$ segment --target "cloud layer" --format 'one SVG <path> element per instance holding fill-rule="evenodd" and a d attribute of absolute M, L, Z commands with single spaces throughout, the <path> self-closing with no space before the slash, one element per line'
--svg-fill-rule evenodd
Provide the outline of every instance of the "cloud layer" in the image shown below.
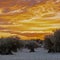
<path fill-rule="evenodd" d="M 26 33 L 39 33 L 43 34 L 44 32 L 44 35 L 49 33 L 53 33 L 54 30 L 59 29 L 60 29 L 60 7 L 59 9 L 60 5 L 60 1 L 58 0 L 0 0 L 0 31 L 9 32 L 9 33 L 13 32 L 14 35 L 14 33 L 16 34 L 20 33 L 19 34 L 23 33 L 21 34 Z M 40 34 L 39 38 L 41 36 Z"/>

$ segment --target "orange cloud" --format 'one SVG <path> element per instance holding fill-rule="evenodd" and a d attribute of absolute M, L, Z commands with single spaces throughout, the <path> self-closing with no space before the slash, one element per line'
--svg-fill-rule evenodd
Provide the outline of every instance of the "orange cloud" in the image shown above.
<path fill-rule="evenodd" d="M 60 7 L 60 1 L 56 2 L 58 1 L 50 0 L 45 1 L 47 0 L 44 1 L 40 0 L 35 0 L 31 1 L 33 0 L 29 1 L 31 0 L 26 1 L 20 0 L 16 1 L 18 0 L 12 0 L 14 1 L 10 0 L 5 0 L 7 1 L 3 0 L 0 0 L 0 29 L 1 33 L 2 31 L 7 33 L 8 32 L 14 34 L 19 34 L 17 35 L 21 34 L 19 35 L 23 34 L 23 36 L 25 36 L 27 40 L 28 36 L 28 35 L 26 36 L 27 33 L 30 34 L 31 32 L 33 35 L 34 38 L 38 37 L 43 38 L 44 35 L 46 34 L 53 33 L 54 30 L 59 29 L 60 29 L 60 10 L 59 5 Z M 28 37 L 32 38 L 32 35 L 31 35 Z M 34 35 L 33 32 L 34 34 L 35 32 L 35 37 Z M 40 34 L 36 34 L 36 33 L 38 33 Z M 37 36 L 38 35 L 40 36 Z"/>

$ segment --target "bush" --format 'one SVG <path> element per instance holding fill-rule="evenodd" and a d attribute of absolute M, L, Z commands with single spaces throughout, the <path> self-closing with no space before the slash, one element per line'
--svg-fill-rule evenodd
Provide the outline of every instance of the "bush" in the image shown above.
<path fill-rule="evenodd" d="M 49 50 L 47 51 L 50 52 L 60 52 L 60 30 L 56 30 L 53 35 L 47 36 L 45 36 L 44 43 L 44 47 Z"/>
<path fill-rule="evenodd" d="M 34 49 L 38 47 L 38 43 L 35 41 L 29 41 L 27 45 L 26 43 L 27 48 L 30 49 L 30 52 L 35 52 L 35 50 Z"/>
<path fill-rule="evenodd" d="M 49 37 L 47 36 L 45 36 L 44 44 L 44 48 L 48 49 L 52 48 L 53 44 Z"/>
<path fill-rule="evenodd" d="M 12 36 L 10 37 L 4 38 L 0 38 L 0 54 L 12 54 L 12 52 L 17 52 L 17 49 L 20 49 L 24 47 L 24 45 L 23 41 L 18 38 L 20 37 Z"/>
<path fill-rule="evenodd" d="M 55 40 L 53 41 L 55 41 L 54 44 L 54 50 L 55 48 L 56 52 L 60 52 L 60 30 L 56 30 L 54 33 Z"/>

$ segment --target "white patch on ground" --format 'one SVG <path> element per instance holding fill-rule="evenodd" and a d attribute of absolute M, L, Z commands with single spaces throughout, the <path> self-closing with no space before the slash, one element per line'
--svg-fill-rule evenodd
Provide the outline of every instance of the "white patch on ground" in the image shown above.
<path fill-rule="evenodd" d="M 25 49 L 23 49 L 23 50 L 16 53 L 13 54 L 15 55 L 0 55 L 0 60 L 60 60 L 60 53 L 47 53 L 47 51 L 42 48 L 38 48 L 37 50 L 36 48 L 36 52 L 31 52 L 30 54 L 29 50 Z"/>

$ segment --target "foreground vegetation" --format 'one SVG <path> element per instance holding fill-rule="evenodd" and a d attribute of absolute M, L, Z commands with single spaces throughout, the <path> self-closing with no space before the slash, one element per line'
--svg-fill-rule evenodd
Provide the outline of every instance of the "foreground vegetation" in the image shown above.
<path fill-rule="evenodd" d="M 53 52 L 60 52 L 60 30 L 57 30 L 53 33 L 55 34 L 45 36 L 44 45 L 44 49 L 45 47 L 48 51 L 48 53 Z"/>
<path fill-rule="evenodd" d="M 12 52 L 17 52 L 17 50 L 22 48 L 24 45 L 23 41 L 19 39 L 19 38 L 15 36 L 11 36 L 11 37 L 4 38 L 0 38 L 0 54 L 12 54 Z"/>
<path fill-rule="evenodd" d="M 56 30 L 53 34 L 49 35 L 46 35 L 44 40 L 37 39 L 27 40 L 22 40 L 18 37 L 16 36 L 12 36 L 4 38 L 0 38 L 0 54 L 3 55 L 7 55 L 14 54 L 11 52 L 18 52 L 16 51 L 23 49 L 21 48 L 26 48 L 30 50 L 30 52 L 35 52 L 35 49 L 39 47 L 39 48 L 43 46 L 44 48 L 48 50 L 48 53 L 55 52 L 53 53 L 57 52 L 60 52 L 60 30 Z"/>
<path fill-rule="evenodd" d="M 35 40 L 33 39 L 29 41 L 25 41 L 20 39 L 19 37 L 15 36 L 9 36 L 11 37 L 1 38 L 0 39 L 0 54 L 5 55 L 9 55 L 14 53 L 11 52 L 18 52 L 16 51 L 23 49 L 21 48 L 26 48 L 30 50 L 30 52 L 35 52 L 35 48 L 39 47 L 39 44 L 43 41 L 38 40 L 40 39 Z M 39 43 L 38 44 L 38 42 L 39 42 Z"/>

